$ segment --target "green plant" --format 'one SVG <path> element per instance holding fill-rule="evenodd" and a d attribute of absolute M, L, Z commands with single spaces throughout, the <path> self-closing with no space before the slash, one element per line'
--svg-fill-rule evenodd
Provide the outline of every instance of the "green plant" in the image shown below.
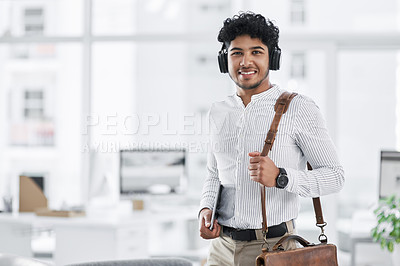
<path fill-rule="evenodd" d="M 380 242 L 381 248 L 383 249 L 387 248 L 389 252 L 393 252 L 395 244 L 400 244 L 400 199 L 394 195 L 393 196 L 383 199 L 379 201 L 379 205 L 374 211 L 377 218 L 377 224 L 371 231 L 372 236 L 374 241 Z"/>

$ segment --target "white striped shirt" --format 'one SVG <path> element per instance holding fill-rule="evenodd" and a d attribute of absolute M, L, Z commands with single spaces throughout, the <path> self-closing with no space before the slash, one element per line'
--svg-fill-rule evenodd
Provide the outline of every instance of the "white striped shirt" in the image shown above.
<path fill-rule="evenodd" d="M 262 227 L 260 184 L 250 179 L 248 168 L 250 158 L 248 153 L 254 151 L 262 151 L 267 132 L 275 114 L 274 107 L 276 101 L 283 91 L 275 85 L 266 91 L 252 96 L 250 103 L 246 107 L 239 96 L 234 95 L 221 102 L 214 103 L 209 112 L 210 134 L 210 143 L 207 162 L 207 176 L 204 184 L 200 208 L 212 208 L 219 182 L 223 185 L 234 186 L 236 191 L 233 197 L 234 203 L 233 217 L 223 222 L 223 225 L 241 229 L 258 229 Z M 288 111 L 282 116 L 274 144 L 268 155 L 277 167 L 282 167 L 286 169 L 289 180 L 286 189 L 266 188 L 267 226 L 277 225 L 282 222 L 297 218 L 299 207 L 299 201 L 298 196 L 307 197 L 315 197 L 337 192 L 341 189 L 344 183 L 344 171 L 339 162 L 334 146 L 330 137 L 324 120 L 318 107 L 311 99 L 299 94 L 291 101 Z M 306 167 L 307 160 L 314 169 L 307 172 Z"/>

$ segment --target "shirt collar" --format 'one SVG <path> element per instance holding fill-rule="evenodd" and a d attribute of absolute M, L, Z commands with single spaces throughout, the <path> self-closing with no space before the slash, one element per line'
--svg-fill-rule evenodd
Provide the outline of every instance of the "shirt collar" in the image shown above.
<path fill-rule="evenodd" d="M 279 91 L 279 86 L 275 84 L 272 84 L 272 87 L 267 90 L 257 94 L 251 96 L 251 102 L 256 101 L 265 97 L 267 97 L 273 95 L 278 89 Z M 243 104 L 243 102 L 240 96 L 238 96 L 235 92 L 234 97 L 235 99 L 239 104 Z"/>

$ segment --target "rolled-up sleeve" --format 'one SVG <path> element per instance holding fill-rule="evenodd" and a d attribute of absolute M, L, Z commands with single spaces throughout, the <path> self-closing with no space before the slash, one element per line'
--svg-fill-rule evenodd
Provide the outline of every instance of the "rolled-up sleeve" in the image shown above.
<path fill-rule="evenodd" d="M 335 193 L 341 190 L 344 184 L 344 170 L 339 161 L 335 147 L 329 135 L 325 121 L 317 105 L 311 100 L 307 99 L 300 107 L 295 120 L 295 131 L 294 131 L 296 143 L 301 150 L 305 158 L 313 168 L 313 171 L 292 169 L 286 169 L 290 180 L 287 190 L 303 197 L 317 197 L 329 194 Z"/>

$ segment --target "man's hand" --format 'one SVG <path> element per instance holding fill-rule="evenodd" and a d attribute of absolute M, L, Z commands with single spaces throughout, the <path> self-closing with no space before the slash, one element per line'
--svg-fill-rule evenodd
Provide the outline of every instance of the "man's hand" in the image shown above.
<path fill-rule="evenodd" d="M 250 176 L 252 180 L 257 182 L 267 187 L 276 187 L 276 179 L 279 173 L 279 169 L 269 157 L 265 156 L 259 156 L 262 154 L 259 152 L 250 152 L 249 154 L 250 158 L 250 162 L 248 167 Z"/>
<path fill-rule="evenodd" d="M 206 208 L 202 210 L 201 211 L 199 217 L 199 226 L 200 236 L 204 239 L 213 239 L 219 237 L 221 228 L 216 219 L 214 221 L 213 231 L 208 228 L 211 226 L 211 220 L 212 212 L 210 209 Z"/>

